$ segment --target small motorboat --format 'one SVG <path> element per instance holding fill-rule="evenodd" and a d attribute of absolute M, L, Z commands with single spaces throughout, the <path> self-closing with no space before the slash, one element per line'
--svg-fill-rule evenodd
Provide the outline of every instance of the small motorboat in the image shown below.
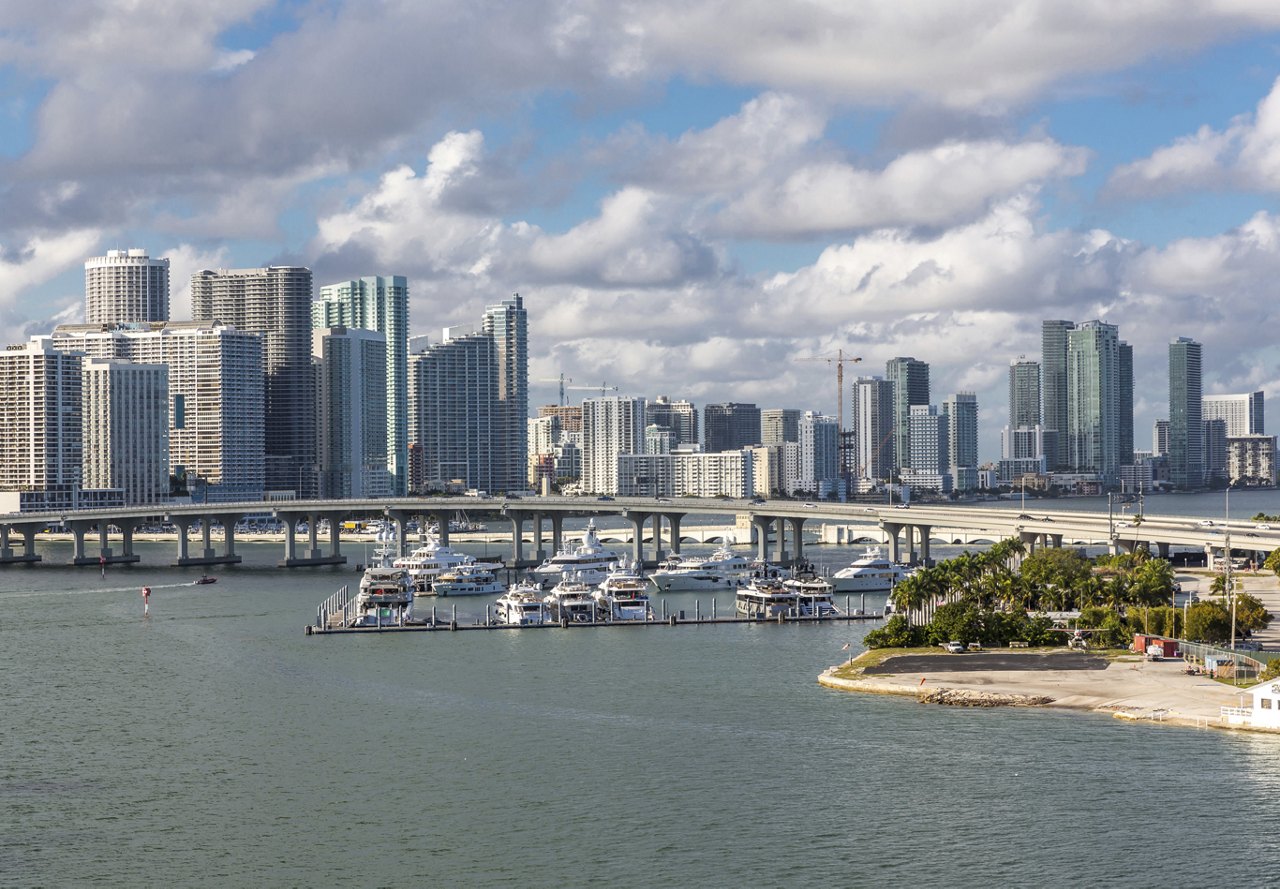
<path fill-rule="evenodd" d="M 218 578 L 208 575 L 203 575 L 192 583 L 196 585 L 202 585 L 216 583 Z"/>

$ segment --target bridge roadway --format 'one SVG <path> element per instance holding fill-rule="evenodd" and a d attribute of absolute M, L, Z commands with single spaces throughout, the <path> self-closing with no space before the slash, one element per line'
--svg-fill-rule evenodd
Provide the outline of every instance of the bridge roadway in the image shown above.
<path fill-rule="evenodd" d="M 1210 557 L 1230 540 L 1230 547 L 1264 554 L 1280 546 L 1280 524 L 1274 530 L 1257 527 L 1251 522 L 1207 523 L 1201 517 L 1147 516 L 1140 520 L 1090 512 L 989 508 L 947 504 L 914 504 L 910 508 L 839 503 L 717 498 L 470 497 L 462 496 L 356 500 L 207 503 L 41 513 L 0 514 L 0 565 L 39 561 L 36 537 L 54 523 L 69 528 L 74 542 L 72 564 L 87 565 L 140 561 L 132 546 L 138 528 L 161 523 L 174 524 L 178 530 L 175 566 L 229 564 L 242 560 L 235 552 L 235 523 L 250 516 L 271 516 L 285 525 L 283 568 L 346 563 L 339 546 L 342 521 L 381 515 L 394 524 L 398 552 L 407 552 L 406 526 L 410 520 L 437 521 L 442 543 L 448 543 L 448 518 L 458 511 L 504 517 L 512 524 L 512 567 L 534 565 L 547 556 L 545 533 L 549 522 L 551 552 L 564 548 L 563 519 L 569 515 L 617 515 L 632 522 L 633 559 L 644 564 L 646 540 L 660 553 L 665 539 L 669 553 L 680 552 L 681 521 L 687 514 L 750 516 L 759 558 L 786 563 L 802 555 L 804 523 L 815 520 L 878 527 L 885 533 L 893 560 L 928 561 L 935 528 L 966 529 L 996 539 L 1017 536 L 1032 548 L 1089 542 L 1131 551 L 1145 544 L 1167 557 L 1170 546 L 1202 548 Z M 317 528 L 321 519 L 329 522 L 327 549 L 321 549 Z M 211 529 L 215 522 L 223 527 L 222 551 L 215 549 Z M 307 522 L 305 552 L 298 554 L 298 527 Z M 194 528 L 200 536 L 198 553 L 192 555 L 189 536 Z M 86 536 L 97 537 L 97 551 L 86 549 Z M 525 559 L 526 538 L 533 544 L 533 560 Z M 20 551 L 13 546 L 15 535 L 22 538 Z M 119 541 L 119 551 L 111 546 L 113 534 Z"/>

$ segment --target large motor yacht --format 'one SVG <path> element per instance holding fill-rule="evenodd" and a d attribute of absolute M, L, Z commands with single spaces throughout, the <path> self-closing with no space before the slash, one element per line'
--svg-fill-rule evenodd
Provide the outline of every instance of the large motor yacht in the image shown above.
<path fill-rule="evenodd" d="M 652 613 L 647 588 L 648 582 L 636 568 L 625 563 L 618 563 L 592 594 L 596 604 L 598 618 L 608 621 L 643 621 L 649 619 Z"/>
<path fill-rule="evenodd" d="M 567 546 L 533 570 L 532 574 L 543 583 L 556 583 L 563 577 L 571 576 L 593 586 L 603 581 L 611 568 L 619 559 L 618 554 L 603 547 L 597 535 L 594 520 L 590 520 L 578 546 Z"/>
<path fill-rule="evenodd" d="M 878 547 L 869 547 L 862 556 L 854 561 L 848 566 L 834 573 L 831 578 L 835 591 L 843 593 L 866 592 L 883 592 L 891 589 L 909 575 L 909 569 L 892 562 L 883 555 Z"/>

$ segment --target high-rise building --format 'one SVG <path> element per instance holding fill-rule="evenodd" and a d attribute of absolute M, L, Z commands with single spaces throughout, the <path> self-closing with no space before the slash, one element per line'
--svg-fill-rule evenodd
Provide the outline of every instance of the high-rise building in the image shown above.
<path fill-rule="evenodd" d="M 315 377 L 311 365 L 311 322 L 312 276 L 309 269 L 292 266 L 196 272 L 191 281 L 193 319 L 198 322 L 221 321 L 235 326 L 239 331 L 258 334 L 262 339 L 265 417 L 266 483 L 269 491 L 296 491 L 301 498 L 316 497 L 316 410 Z"/>
<path fill-rule="evenodd" d="M 799 441 L 799 424 L 803 412 L 798 409 L 765 409 L 760 412 L 761 419 L 760 444 L 764 446 L 780 445 L 788 441 Z"/>
<path fill-rule="evenodd" d="M 1121 463 L 1122 415 L 1123 400 L 1121 390 L 1124 377 L 1118 327 L 1099 321 L 1088 321 L 1069 331 L 1067 360 L 1068 408 L 1067 429 L 1069 465 L 1074 472 L 1098 473 L 1105 484 L 1116 481 Z M 1132 404 L 1131 390 L 1127 403 Z M 1127 462 L 1133 460 L 1131 450 Z"/>
<path fill-rule="evenodd" d="M 963 492 L 977 486 L 978 449 L 978 405 L 975 393 L 956 393 L 943 400 L 942 409 L 948 421 L 948 448 L 947 469 L 951 472 L 955 489 Z"/>
<path fill-rule="evenodd" d="M 168 426 L 169 411 L 168 367 L 161 364 L 139 364 L 118 359 L 85 358 L 82 363 L 83 406 L 82 411 L 83 487 L 99 489 L 113 488 L 122 490 L 124 505 L 156 504 L 168 500 L 170 488 Z"/>
<path fill-rule="evenodd" d="M 894 464 L 897 469 L 910 465 L 911 407 L 930 404 L 929 365 L 912 357 L 897 357 L 887 361 L 885 379 L 893 384 L 893 432 Z"/>
<path fill-rule="evenodd" d="M 313 330 L 313 350 L 318 376 L 318 414 L 317 455 L 319 478 L 319 496 L 323 499 L 361 499 L 393 496 L 396 484 L 388 461 L 387 350 L 386 336 L 376 330 L 334 326 Z"/>
<path fill-rule="evenodd" d="M 947 415 L 933 405 L 913 405 L 910 415 L 910 425 L 912 426 L 911 449 L 907 466 L 914 471 L 924 473 L 945 473 L 948 468 L 950 423 Z"/>
<path fill-rule="evenodd" d="M 836 418 L 805 410 L 798 422 L 798 435 L 800 466 L 800 476 L 798 482 L 800 489 L 821 496 L 834 491 L 839 481 L 838 422 Z"/>
<path fill-rule="evenodd" d="M 1263 434 L 1253 434 L 1229 437 L 1227 442 L 1228 458 L 1227 472 L 1230 483 L 1234 485 L 1261 486 L 1275 486 L 1277 482 L 1277 437 Z"/>
<path fill-rule="evenodd" d="M 1204 396 L 1202 400 L 1202 416 L 1205 421 L 1220 419 L 1226 422 L 1227 435 L 1231 436 L 1260 435 L 1265 433 L 1264 408 L 1264 394 L 1261 390 L 1250 393 Z"/>
<path fill-rule="evenodd" d="M 377 331 L 384 335 L 386 354 L 385 400 L 387 423 L 385 446 L 388 468 L 393 478 L 393 494 L 402 496 L 407 492 L 408 474 L 408 389 L 407 376 L 408 346 L 408 280 L 402 276 L 372 276 L 321 286 L 318 300 L 311 305 L 313 329 L 342 327 Z"/>
<path fill-rule="evenodd" d="M 1009 370 L 1009 425 L 1012 429 L 1031 428 L 1042 424 L 1041 407 L 1041 364 L 1036 361 L 1020 358 L 1011 362 Z"/>
<path fill-rule="evenodd" d="M 16 495 L 3 498 L 7 511 L 45 506 L 50 509 L 76 508 L 82 481 L 82 357 L 58 349 L 50 338 L 34 338 L 27 343 L 7 346 L 0 354 L 0 427 L 6 431 L 0 437 L 0 491 Z"/>
<path fill-rule="evenodd" d="M 1169 455 L 1170 449 L 1170 421 L 1166 419 L 1158 419 L 1153 423 L 1152 444 L 1152 457 L 1165 457 Z"/>
<path fill-rule="evenodd" d="M 100 358 L 115 358 L 142 364 L 158 364 L 168 367 L 168 436 L 170 473 L 184 483 L 193 498 L 209 502 L 259 501 L 264 495 L 264 387 L 261 337 L 220 323 L 173 322 L 135 327 L 119 327 L 96 325 L 67 325 L 56 328 L 52 337 L 58 348 Z"/>
<path fill-rule="evenodd" d="M 126 250 L 109 250 L 105 256 L 91 258 L 85 262 L 86 323 L 97 324 L 163 322 L 170 320 L 170 264 L 168 259 L 151 259 L 144 249 L 133 248 Z"/>
<path fill-rule="evenodd" d="M 645 400 L 641 398 L 607 396 L 583 400 L 582 490 L 587 493 L 606 495 L 616 494 L 619 488 L 618 455 L 644 453 L 644 437 Z"/>
<path fill-rule="evenodd" d="M 567 434 L 577 434 L 582 432 L 582 407 L 578 405 L 569 406 L 553 405 L 545 405 L 538 408 L 538 417 L 554 417 L 558 419 L 560 431 Z"/>
<path fill-rule="evenodd" d="M 1133 421 L 1134 407 L 1133 395 L 1134 391 L 1133 357 L 1132 345 L 1124 341 L 1119 341 L 1119 453 L 1118 458 L 1120 465 L 1128 465 L 1133 463 L 1135 450 Z"/>
<path fill-rule="evenodd" d="M 865 377 L 857 380 L 853 387 L 853 429 L 856 452 L 855 478 L 862 480 L 890 481 L 895 467 L 893 457 L 893 401 L 894 387 L 892 382 L 876 377 Z"/>
<path fill-rule="evenodd" d="M 500 491 L 516 491 L 526 488 L 528 452 L 526 420 L 528 416 L 528 357 L 527 314 L 518 292 L 512 298 L 486 308 L 483 318 L 483 332 L 493 339 L 498 370 L 497 438 L 494 443 L 495 488 Z"/>
<path fill-rule="evenodd" d="M 1054 438 L 1056 445 L 1055 452 L 1047 455 L 1049 469 L 1065 469 L 1069 466 L 1068 419 L 1068 372 L 1067 367 L 1068 335 L 1075 327 L 1074 322 L 1063 320 L 1044 320 L 1042 324 L 1042 360 L 1041 364 L 1042 396 L 1041 422 L 1046 430 L 1057 434 Z"/>
<path fill-rule="evenodd" d="M 1206 483 L 1225 483 L 1228 479 L 1227 469 L 1228 459 L 1228 437 L 1226 420 L 1219 418 L 1203 420 Z"/>
<path fill-rule="evenodd" d="M 703 411 L 704 450 L 709 453 L 740 450 L 760 444 L 761 426 L 761 411 L 755 404 L 742 403 L 705 404 Z"/>
<path fill-rule="evenodd" d="M 422 479 L 417 481 L 419 487 L 439 487 L 451 482 L 486 491 L 507 490 L 497 486 L 500 445 L 498 431 L 504 421 L 499 406 L 499 366 L 494 338 L 482 332 L 457 336 L 447 333 L 441 342 L 409 357 L 410 444 L 422 447 Z"/>
<path fill-rule="evenodd" d="M 1169 421 L 1169 464 L 1171 484 L 1178 489 L 1199 488 L 1205 481 L 1204 428 L 1202 417 L 1202 345 L 1189 337 L 1180 337 L 1170 342 L 1168 350 Z"/>
<path fill-rule="evenodd" d="M 687 400 L 673 401 L 666 395 L 661 395 L 655 400 L 646 402 L 646 425 L 657 425 L 671 430 L 673 447 L 699 443 L 699 431 L 698 414 L 695 406 Z"/>

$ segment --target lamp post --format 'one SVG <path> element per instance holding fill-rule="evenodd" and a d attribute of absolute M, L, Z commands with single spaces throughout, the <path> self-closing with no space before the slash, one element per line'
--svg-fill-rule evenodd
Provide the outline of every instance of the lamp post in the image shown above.
<path fill-rule="evenodd" d="M 1229 485 L 1225 492 L 1225 555 L 1224 578 L 1224 589 L 1230 598 L 1231 612 L 1231 650 L 1236 650 L 1236 596 L 1232 585 L 1231 572 L 1232 564 L 1229 517 Z"/>

